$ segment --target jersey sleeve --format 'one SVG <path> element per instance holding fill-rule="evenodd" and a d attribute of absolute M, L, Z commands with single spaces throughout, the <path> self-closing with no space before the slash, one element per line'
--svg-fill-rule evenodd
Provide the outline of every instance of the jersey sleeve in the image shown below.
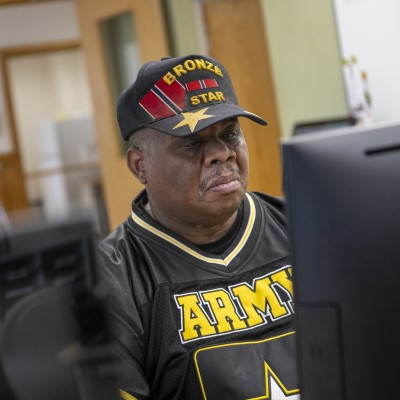
<path fill-rule="evenodd" d="M 136 302 L 133 288 L 134 284 L 131 277 L 131 267 L 128 252 L 125 251 L 127 244 L 125 239 L 118 238 L 118 230 L 100 243 L 97 252 L 99 261 L 98 276 L 98 291 L 103 301 L 112 342 L 116 347 L 120 360 L 120 371 L 118 385 L 120 392 L 121 398 L 131 400 L 135 399 L 142 400 L 149 398 L 149 385 L 145 376 L 144 369 L 146 355 L 143 343 L 143 325 L 140 317 L 139 306 Z"/>

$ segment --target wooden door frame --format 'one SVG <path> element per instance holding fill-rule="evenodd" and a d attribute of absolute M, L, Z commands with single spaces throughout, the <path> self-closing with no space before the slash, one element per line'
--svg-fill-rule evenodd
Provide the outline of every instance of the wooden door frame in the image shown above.
<path fill-rule="evenodd" d="M 141 64 L 151 60 L 159 59 L 168 54 L 168 48 L 161 0 L 126 0 L 102 1 L 94 8 L 92 0 L 75 0 L 78 19 L 80 26 L 82 45 L 85 54 L 89 75 L 89 81 L 93 105 L 95 125 L 100 157 L 100 165 L 106 205 L 110 230 L 114 228 L 125 220 L 130 212 L 130 206 L 133 199 L 144 186 L 134 177 L 127 167 L 125 155 L 121 151 L 121 139 L 115 116 L 115 100 L 112 95 L 112 91 L 101 35 L 100 25 L 102 21 L 126 12 L 131 13 L 134 18 L 139 55 Z M 136 18 L 138 14 L 141 18 Z"/>
<path fill-rule="evenodd" d="M 0 160 L 6 163 L 14 162 L 15 166 L 18 170 L 18 174 L 22 181 L 20 186 L 17 190 L 20 198 L 16 199 L 17 203 L 11 207 L 5 203 L 4 207 L 10 211 L 17 209 L 27 208 L 29 204 L 25 188 L 26 176 L 22 167 L 18 130 L 16 122 L 16 113 L 13 106 L 12 96 L 10 84 L 10 76 L 7 65 L 8 62 L 11 58 L 30 55 L 52 53 L 56 52 L 81 48 L 80 41 L 74 40 L 69 41 L 63 41 L 39 44 L 35 45 L 28 45 L 8 47 L 0 49 L 0 77 L 3 86 L 4 100 L 4 105 L 5 117 L 8 122 L 9 133 L 11 141 L 11 151 L 0 154 Z"/>

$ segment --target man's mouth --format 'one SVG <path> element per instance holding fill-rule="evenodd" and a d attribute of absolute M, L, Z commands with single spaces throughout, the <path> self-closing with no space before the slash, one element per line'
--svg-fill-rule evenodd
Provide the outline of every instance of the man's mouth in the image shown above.
<path fill-rule="evenodd" d="M 236 191 L 241 185 L 240 178 L 239 174 L 233 173 L 235 174 L 230 174 L 221 176 L 211 181 L 206 187 L 206 191 L 225 193 Z"/>

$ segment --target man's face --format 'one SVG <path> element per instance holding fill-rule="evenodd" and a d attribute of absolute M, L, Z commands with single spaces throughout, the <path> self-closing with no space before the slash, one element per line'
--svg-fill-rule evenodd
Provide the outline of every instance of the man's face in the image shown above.
<path fill-rule="evenodd" d="M 152 131 L 152 136 L 150 147 L 144 158 L 146 186 L 150 202 L 156 211 L 167 217 L 173 222 L 206 227 L 211 225 L 225 222 L 238 208 L 247 189 L 248 175 L 248 152 L 246 143 L 237 119 L 217 123 L 195 135 L 184 138 L 173 137 L 160 132 Z"/>

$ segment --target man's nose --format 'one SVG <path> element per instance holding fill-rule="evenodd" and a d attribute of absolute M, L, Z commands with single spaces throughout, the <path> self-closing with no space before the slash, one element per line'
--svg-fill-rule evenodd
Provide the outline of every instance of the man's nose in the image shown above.
<path fill-rule="evenodd" d="M 224 163 L 232 158 L 236 158 L 236 154 L 231 148 L 221 141 L 217 139 L 214 139 L 209 141 L 205 147 L 204 160 L 206 166 L 210 166 L 215 164 Z"/>

